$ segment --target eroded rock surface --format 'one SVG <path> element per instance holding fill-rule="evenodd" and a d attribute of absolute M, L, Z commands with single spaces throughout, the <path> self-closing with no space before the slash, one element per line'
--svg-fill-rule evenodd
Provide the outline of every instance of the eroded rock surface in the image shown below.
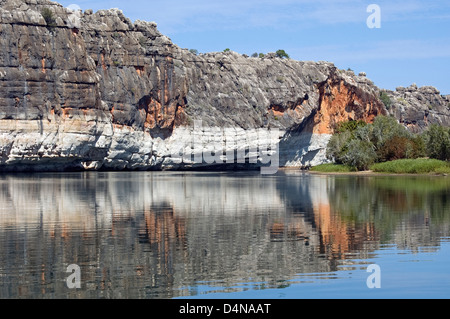
<path fill-rule="evenodd" d="M 445 96 L 440 94 L 439 90 L 430 86 L 424 86 L 419 88 L 415 83 L 408 87 L 399 87 L 394 91 L 385 91 L 389 97 L 391 104 L 388 109 L 389 113 L 395 117 L 412 131 L 418 132 L 422 131 L 431 124 L 438 124 L 446 126 L 450 126 L 450 96 Z"/>
<path fill-rule="evenodd" d="M 280 166 L 309 166 L 325 161 L 325 147 L 338 122 L 350 119 L 372 121 L 376 115 L 388 113 L 379 98 L 380 90 L 363 74 L 356 76 L 352 72 L 340 70 L 328 62 L 305 62 L 275 58 L 272 54 L 265 58 L 251 58 L 232 52 L 195 55 L 173 44 L 170 39 L 159 32 L 155 22 L 131 21 L 118 9 L 75 12 L 49 0 L 0 0 L 0 155 L 0 170 L 131 169 L 169 169 L 223 165 L 219 159 L 213 163 L 189 161 L 172 155 L 210 151 L 212 139 L 226 154 L 244 150 L 245 158 L 256 157 L 256 166 L 263 164 L 261 159 L 250 151 L 258 148 L 273 150 L 274 139 L 279 145 Z M 388 111 L 406 124 L 420 130 L 432 122 L 449 122 L 448 99 L 430 89 L 419 89 L 420 94 L 411 93 L 404 99 L 414 107 L 403 109 L 398 91 L 388 93 L 396 101 Z M 423 120 L 414 112 L 428 103 L 432 106 Z M 51 21 L 46 21 L 43 14 L 45 7 L 51 11 Z M 272 137 L 260 137 L 263 130 L 277 132 Z"/>

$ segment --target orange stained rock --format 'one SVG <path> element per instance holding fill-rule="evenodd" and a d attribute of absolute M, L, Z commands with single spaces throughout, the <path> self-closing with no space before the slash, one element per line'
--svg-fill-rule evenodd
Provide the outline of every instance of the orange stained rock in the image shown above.
<path fill-rule="evenodd" d="M 274 117 L 281 118 L 284 116 L 284 112 L 273 110 L 272 110 Z"/>
<path fill-rule="evenodd" d="M 164 72 L 164 90 L 163 94 L 164 94 L 163 98 L 164 104 L 167 104 L 169 101 L 170 95 L 169 90 L 169 86 L 168 73 L 166 69 Z"/>
<path fill-rule="evenodd" d="M 178 104 L 174 101 L 170 103 L 163 109 L 162 104 L 158 101 L 154 99 L 150 99 L 150 101 L 147 106 L 147 110 L 146 119 L 144 126 L 149 129 L 157 127 L 162 128 L 169 128 L 173 127 L 173 126 L 176 121 L 176 117 L 179 109 Z"/>
<path fill-rule="evenodd" d="M 329 81 L 320 93 L 319 110 L 314 119 L 315 127 L 314 125 L 313 133 L 320 134 L 333 134 L 338 123 L 350 120 L 362 120 L 368 123 L 372 123 L 376 115 L 383 113 L 381 106 L 374 100 L 365 100 L 355 93 L 355 89 L 347 85 L 342 80 L 338 83 L 333 83 Z"/>
<path fill-rule="evenodd" d="M 63 117 L 65 118 L 69 116 L 70 112 L 72 109 L 70 108 L 64 108 L 62 111 Z"/>
<path fill-rule="evenodd" d="M 105 56 L 103 52 L 101 55 L 101 63 L 103 70 L 106 70 L 107 68 L 105 61 Z"/>
<path fill-rule="evenodd" d="M 46 71 L 45 64 L 46 59 L 44 58 L 42 58 L 41 63 L 42 69 L 42 71 L 45 75 Z"/>
<path fill-rule="evenodd" d="M 174 125 L 176 127 L 181 126 L 187 122 L 187 115 L 186 115 L 182 106 L 178 105 L 176 109 Z"/>
<path fill-rule="evenodd" d="M 41 266 L 41 283 L 45 283 L 45 266 L 43 263 Z"/>

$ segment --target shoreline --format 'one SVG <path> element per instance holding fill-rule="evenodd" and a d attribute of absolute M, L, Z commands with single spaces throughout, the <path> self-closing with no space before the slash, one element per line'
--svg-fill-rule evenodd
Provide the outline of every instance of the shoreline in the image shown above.
<path fill-rule="evenodd" d="M 442 160 L 426 158 L 419 158 L 417 159 L 402 159 L 376 163 L 372 165 L 363 171 L 355 171 L 357 168 L 346 165 L 329 163 L 316 166 L 311 168 L 311 173 L 314 174 L 349 175 L 355 176 L 442 176 L 444 177 L 450 175 L 450 163 Z"/>
<path fill-rule="evenodd" d="M 346 172 L 325 172 L 313 171 L 309 170 L 308 172 L 312 174 L 319 175 L 341 175 L 362 176 L 420 176 L 441 177 L 448 177 L 448 174 L 432 173 L 421 173 L 423 174 L 416 173 L 387 173 L 370 171 Z"/>
<path fill-rule="evenodd" d="M 250 169 L 222 169 L 218 168 L 214 169 L 196 169 L 188 168 L 186 169 L 160 169 L 138 170 L 131 170 L 127 169 L 121 170 L 47 170 L 0 170 L 0 175 L 14 175 L 40 173 L 73 173 L 96 172 L 174 172 L 243 172 L 256 171 L 260 170 L 256 168 Z M 354 176 L 419 176 L 442 177 L 448 177 L 450 174 L 442 173 L 399 173 L 375 172 L 371 170 L 351 172 L 328 172 L 316 171 L 298 166 L 294 167 L 279 167 L 278 172 L 298 172 L 315 175 Z"/>

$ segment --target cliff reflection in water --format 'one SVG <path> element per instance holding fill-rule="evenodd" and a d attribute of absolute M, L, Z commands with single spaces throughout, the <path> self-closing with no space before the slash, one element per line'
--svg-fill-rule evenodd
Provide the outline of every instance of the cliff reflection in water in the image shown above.
<path fill-rule="evenodd" d="M 346 259 L 371 257 L 380 246 L 393 244 L 402 249 L 416 250 L 422 247 L 439 248 L 439 238 L 450 235 L 449 198 L 450 183 L 448 178 L 321 176 L 292 172 L 282 172 L 274 176 L 262 176 L 257 173 L 193 173 L 167 172 L 87 173 L 6 175 L 0 177 L 0 284 L 0 297 L 70 298 L 167 298 L 198 294 L 197 285 L 208 285 L 222 291 L 230 291 L 239 285 L 246 285 L 246 289 L 261 289 L 265 287 L 282 287 L 297 274 L 302 274 L 336 271 L 338 266 L 346 264 Z M 66 267 L 77 263 L 81 268 L 82 289 L 71 290 L 66 287 Z"/>

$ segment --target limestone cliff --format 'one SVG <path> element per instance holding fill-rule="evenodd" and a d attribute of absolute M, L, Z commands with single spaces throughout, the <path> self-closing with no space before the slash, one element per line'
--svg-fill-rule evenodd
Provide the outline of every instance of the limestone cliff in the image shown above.
<path fill-rule="evenodd" d="M 164 169 L 224 165 L 218 160 L 212 163 L 185 160 L 172 156 L 192 151 L 194 142 L 200 145 L 198 152 L 209 151 L 212 139 L 226 152 L 236 153 L 242 148 L 248 163 L 255 156 L 255 165 L 261 165 L 261 158 L 250 151 L 266 145 L 269 151 L 274 139 L 279 143 L 280 166 L 304 166 L 323 162 L 326 145 L 337 122 L 349 119 L 362 119 L 369 122 L 378 114 L 386 114 L 387 110 L 379 98 L 380 89 L 364 76 L 355 76 L 352 72 L 340 70 L 329 62 L 305 62 L 280 59 L 270 55 L 266 58 L 251 58 L 232 52 L 195 55 L 175 45 L 158 31 L 155 22 L 131 21 L 118 9 L 75 12 L 49 0 L 0 0 L 0 170 L 126 169 Z M 438 111 L 446 114 L 428 117 L 426 123 L 448 121 L 450 111 L 439 106 Z M 388 111 L 403 119 L 405 114 L 396 104 Z M 261 138 L 261 131 L 279 130 L 276 136 Z M 436 95 L 437 104 L 444 105 L 447 98 Z M 45 19 L 43 9 L 52 11 Z M 226 140 L 233 140 L 234 144 L 226 144 Z"/>
<path fill-rule="evenodd" d="M 402 123 L 412 131 L 419 132 L 425 129 L 428 125 L 433 123 L 448 126 L 450 125 L 450 96 L 444 96 L 435 88 L 430 86 L 426 86 L 418 88 L 416 84 L 413 84 L 407 88 L 399 87 L 394 91 L 384 90 L 389 97 L 388 112 L 395 117 Z"/>

